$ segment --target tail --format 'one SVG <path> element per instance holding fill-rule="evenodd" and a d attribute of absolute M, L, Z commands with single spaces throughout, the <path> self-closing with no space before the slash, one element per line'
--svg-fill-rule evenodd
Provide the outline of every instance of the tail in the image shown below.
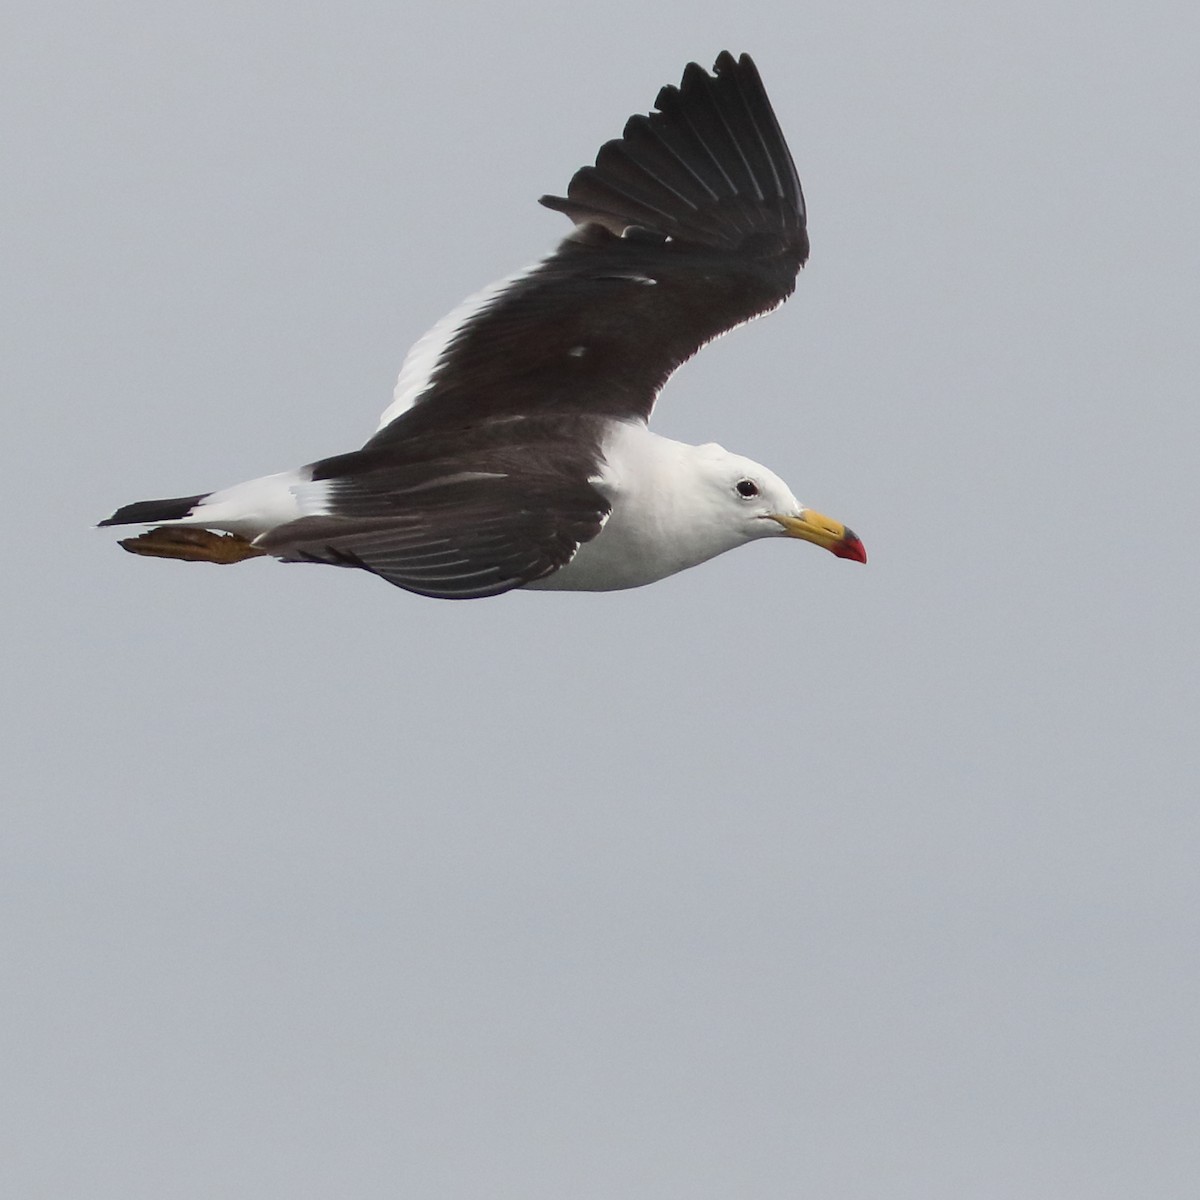
<path fill-rule="evenodd" d="M 632 227 L 675 240 L 729 250 L 738 249 L 757 236 L 791 252 L 803 263 L 808 251 L 805 202 L 794 163 L 753 61 L 745 53 L 738 59 L 722 51 L 711 75 L 694 62 L 685 69 L 680 87 L 664 86 L 656 101 L 657 112 L 628 120 L 622 138 L 603 145 L 593 166 L 580 169 L 571 180 L 566 197 L 542 196 L 541 204 L 568 215 L 577 224 L 596 223 L 619 235 Z"/>
<path fill-rule="evenodd" d="M 137 502 L 121 507 L 109 518 L 99 523 L 100 527 L 135 524 L 151 524 L 153 528 L 136 536 L 120 540 L 119 545 L 128 552 L 143 556 L 227 564 L 263 556 L 266 552 L 255 547 L 250 539 L 232 530 L 222 534 L 204 526 L 209 523 L 199 516 L 192 522 L 188 521 L 204 501 L 217 494 L 205 493 L 195 496 Z M 211 515 L 219 518 L 221 510 L 219 505 Z M 226 522 L 218 518 L 216 523 L 219 528 Z"/>
<path fill-rule="evenodd" d="M 196 496 L 135 502 L 121 507 L 110 517 L 100 522 L 99 527 L 130 524 L 149 524 L 179 520 L 188 516 L 196 506 L 212 493 L 203 493 Z"/>

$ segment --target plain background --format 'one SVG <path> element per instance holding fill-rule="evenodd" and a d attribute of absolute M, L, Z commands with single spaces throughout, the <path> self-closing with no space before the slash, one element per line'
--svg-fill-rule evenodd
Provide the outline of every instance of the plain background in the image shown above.
<path fill-rule="evenodd" d="M 19 6 L 4 32 L 4 541 L 3 1062 L 2 1191 L 23 1200 L 377 1197 L 684 1200 L 737 1197 L 1194 1197 L 1200 1168 L 1196 479 L 1200 205 L 1195 5 L 1016 2 L 686 4 L 166 3 Z M 766 460 L 808 504 L 852 524 L 872 555 L 865 569 L 796 543 L 758 544 L 647 589 L 610 595 L 525 594 L 458 604 L 417 599 L 361 574 L 257 562 L 229 569 L 132 559 L 90 526 L 122 502 L 213 488 L 355 447 L 372 431 L 407 345 L 463 296 L 542 254 L 568 225 L 538 206 L 694 57 L 708 66 L 722 47 L 756 55 L 810 197 L 813 257 L 789 306 L 709 348 L 674 379 L 655 417 L 659 431 Z"/>

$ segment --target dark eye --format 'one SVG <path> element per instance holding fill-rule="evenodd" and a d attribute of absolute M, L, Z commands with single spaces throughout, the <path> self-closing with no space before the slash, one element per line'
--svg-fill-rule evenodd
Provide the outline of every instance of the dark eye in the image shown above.
<path fill-rule="evenodd" d="M 741 497 L 746 499 L 753 498 L 759 495 L 759 489 L 754 481 L 748 479 L 744 479 L 737 482 L 736 486 L 736 490 Z"/>

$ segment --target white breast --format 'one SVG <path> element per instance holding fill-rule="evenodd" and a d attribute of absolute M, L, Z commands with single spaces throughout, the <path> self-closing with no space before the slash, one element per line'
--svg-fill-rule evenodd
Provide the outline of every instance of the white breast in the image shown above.
<path fill-rule="evenodd" d="M 604 446 L 603 473 L 592 482 L 612 501 L 612 512 L 598 536 L 581 547 L 571 562 L 547 578 L 527 585 L 530 589 L 607 591 L 641 586 L 696 565 L 745 542 L 742 529 L 720 520 L 711 503 L 712 482 L 703 468 L 700 448 L 655 435 L 642 422 L 615 422 Z"/>

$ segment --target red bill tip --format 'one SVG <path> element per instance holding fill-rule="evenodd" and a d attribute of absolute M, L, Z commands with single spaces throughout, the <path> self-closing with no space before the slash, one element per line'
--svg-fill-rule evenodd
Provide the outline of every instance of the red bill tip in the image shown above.
<path fill-rule="evenodd" d="M 851 531 L 847 529 L 842 540 L 834 544 L 831 548 L 832 553 L 841 558 L 844 558 L 866 564 L 867 556 L 863 542 Z"/>

